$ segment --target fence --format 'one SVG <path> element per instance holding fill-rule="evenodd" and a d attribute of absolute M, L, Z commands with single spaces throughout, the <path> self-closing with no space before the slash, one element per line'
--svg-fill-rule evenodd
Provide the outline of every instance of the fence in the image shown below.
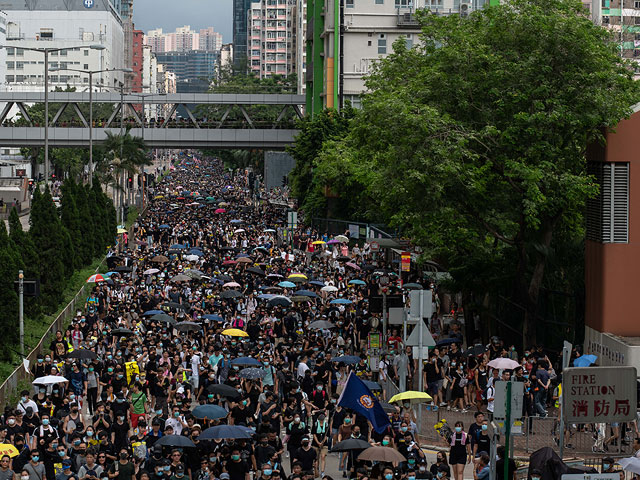
<path fill-rule="evenodd" d="M 33 365 L 37 360 L 37 355 L 43 352 L 44 348 L 48 348 L 48 345 L 57 330 L 63 330 L 69 318 L 73 317 L 76 312 L 76 306 L 80 305 L 84 305 L 84 299 L 86 284 L 83 285 L 73 298 L 58 315 L 50 325 L 36 346 L 25 358 L 29 361 L 29 365 Z M 4 408 L 18 388 L 19 382 L 31 377 L 30 373 L 27 373 L 23 365 L 19 365 L 5 381 L 0 386 L 0 408 Z M 97 272 L 102 264 L 102 261 L 95 271 Z"/>
<path fill-rule="evenodd" d="M 567 424 L 565 430 L 565 450 L 564 455 L 570 457 L 579 454 L 606 454 L 612 456 L 628 456 L 633 453 L 631 445 L 634 434 L 630 429 L 625 430 L 623 424 L 617 430 L 609 425 L 600 424 L 600 430 L 597 424 Z M 559 419 L 555 417 L 526 417 L 522 423 L 522 435 L 513 435 L 513 444 L 517 454 L 528 454 L 545 447 L 550 447 L 559 453 Z M 434 410 L 427 406 L 422 406 L 422 416 L 420 434 L 424 441 L 439 445 L 445 446 L 445 442 L 433 426 L 444 419 L 452 428 L 457 421 L 462 421 L 466 431 L 474 420 L 474 411 L 463 412 L 459 411 L 448 411 L 442 408 Z M 619 436 L 615 441 L 610 440 L 605 450 L 603 443 L 605 439 L 611 439 L 616 432 Z"/>
<path fill-rule="evenodd" d="M 334 219 L 312 217 L 311 221 L 311 225 L 322 233 L 326 232 L 327 234 L 332 235 L 343 234 L 347 231 L 351 231 L 351 238 L 358 239 L 365 239 L 369 237 L 382 238 L 391 238 L 392 235 L 384 231 L 378 226 L 371 224 L 359 222 Z"/>

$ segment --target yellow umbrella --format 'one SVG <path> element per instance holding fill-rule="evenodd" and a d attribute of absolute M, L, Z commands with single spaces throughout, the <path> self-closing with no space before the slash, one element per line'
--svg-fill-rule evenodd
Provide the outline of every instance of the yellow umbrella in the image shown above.
<path fill-rule="evenodd" d="M 433 398 L 426 393 L 417 391 L 407 391 L 394 395 L 389 401 L 389 403 L 399 402 L 410 401 L 410 403 L 419 403 L 429 401 Z"/>
<path fill-rule="evenodd" d="M 117 230 L 117 234 L 120 234 L 127 233 L 127 230 L 123 228 L 118 228 Z"/>
<path fill-rule="evenodd" d="M 290 275 L 286 278 L 293 279 L 291 278 L 296 279 L 294 278 L 305 279 L 306 281 L 307 277 L 307 276 L 301 273 L 295 273 Z"/>
<path fill-rule="evenodd" d="M 314 245 L 321 245 L 327 243 L 321 240 L 317 240 L 311 243 Z"/>
<path fill-rule="evenodd" d="M 239 337 L 248 337 L 249 335 L 244 331 L 239 329 L 231 328 L 232 329 L 227 329 L 222 331 L 222 334 L 225 335 Z"/>
<path fill-rule="evenodd" d="M 7 455 L 11 458 L 12 458 L 19 455 L 19 451 L 18 450 L 14 445 L 10 444 L 0 444 L 0 457 L 6 455 Z"/>
<path fill-rule="evenodd" d="M 155 199 L 162 199 L 165 197 L 162 195 L 158 195 L 153 198 Z"/>

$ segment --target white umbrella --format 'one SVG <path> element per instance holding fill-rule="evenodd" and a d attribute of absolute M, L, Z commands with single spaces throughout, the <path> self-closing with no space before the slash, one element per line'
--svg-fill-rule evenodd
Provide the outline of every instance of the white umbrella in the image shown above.
<path fill-rule="evenodd" d="M 160 270 L 156 268 L 151 268 L 146 270 L 142 273 L 145 275 L 150 275 L 161 272 L 160 271 Z"/>
<path fill-rule="evenodd" d="M 196 255 L 187 255 L 185 258 L 186 260 L 190 262 L 194 262 L 198 261 L 199 257 Z"/>
<path fill-rule="evenodd" d="M 504 358 L 500 357 L 492 360 L 488 363 L 488 366 L 500 370 L 511 370 L 516 368 L 520 366 L 518 362 L 508 358 Z"/>
<path fill-rule="evenodd" d="M 243 229 L 238 229 L 234 231 L 234 234 L 243 233 L 246 231 Z"/>
<path fill-rule="evenodd" d="M 228 282 L 223 285 L 223 287 L 234 288 L 238 288 L 242 286 L 236 282 Z"/>
<path fill-rule="evenodd" d="M 334 292 L 338 291 L 338 288 L 334 286 L 329 285 L 324 287 L 323 288 L 322 286 L 321 291 L 328 292 Z"/>
<path fill-rule="evenodd" d="M 344 235 L 339 235 L 335 237 L 335 240 L 337 240 L 343 243 L 347 243 L 349 242 L 349 238 Z"/>
<path fill-rule="evenodd" d="M 37 378 L 31 383 L 41 385 L 51 385 L 59 383 L 65 383 L 69 381 L 65 377 L 61 376 L 48 375 L 41 377 Z"/>
<path fill-rule="evenodd" d="M 618 460 L 617 462 L 625 471 L 629 471 L 640 475 L 640 458 L 636 457 L 629 457 L 627 458 L 623 458 Z"/>

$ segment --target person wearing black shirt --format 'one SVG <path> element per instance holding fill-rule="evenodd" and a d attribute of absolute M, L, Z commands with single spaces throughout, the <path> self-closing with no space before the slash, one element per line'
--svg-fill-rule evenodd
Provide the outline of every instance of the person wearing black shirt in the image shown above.
<path fill-rule="evenodd" d="M 246 461 L 241 459 L 240 450 L 236 447 L 232 449 L 230 459 L 224 464 L 224 468 L 225 472 L 229 474 L 229 480 L 250 480 L 250 470 L 249 466 Z"/>
<path fill-rule="evenodd" d="M 482 453 L 488 454 L 491 450 L 491 437 L 487 434 L 488 430 L 488 423 L 485 419 L 484 422 L 478 433 L 475 442 L 472 438 L 473 450 L 474 458 L 479 458 Z"/>
<path fill-rule="evenodd" d="M 501 445 L 497 447 L 497 453 L 498 459 L 496 462 L 496 480 L 504 480 L 504 465 L 505 447 Z M 517 470 L 515 462 L 513 459 L 509 459 L 508 464 L 508 475 L 506 480 L 516 480 L 516 470 Z"/>
<path fill-rule="evenodd" d="M 317 454 L 316 450 L 312 448 L 309 437 L 303 437 L 302 440 L 302 446 L 296 450 L 293 454 L 293 462 L 300 462 L 302 467 L 303 471 L 315 472 L 317 465 Z"/>

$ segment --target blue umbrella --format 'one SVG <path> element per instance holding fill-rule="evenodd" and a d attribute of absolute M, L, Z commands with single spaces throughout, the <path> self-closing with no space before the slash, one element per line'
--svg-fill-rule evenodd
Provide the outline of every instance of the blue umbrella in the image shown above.
<path fill-rule="evenodd" d="M 215 314 L 206 314 L 201 316 L 202 319 L 213 321 L 222 322 L 224 321 L 223 317 L 219 315 Z"/>
<path fill-rule="evenodd" d="M 190 255 L 194 255 L 200 257 L 204 256 L 204 253 L 200 250 L 191 250 L 187 252 Z"/>
<path fill-rule="evenodd" d="M 231 224 L 235 224 L 244 223 L 244 221 L 239 219 L 234 219 L 230 220 L 230 222 Z"/>
<path fill-rule="evenodd" d="M 360 357 L 356 356 L 350 356 L 346 355 L 348 356 L 342 356 L 333 358 L 332 361 L 334 362 L 338 362 L 348 364 L 355 364 L 359 362 L 360 361 Z"/>
<path fill-rule="evenodd" d="M 213 420 L 214 419 L 225 418 L 228 414 L 227 410 L 220 406 L 211 404 L 204 404 L 206 405 L 201 405 L 195 408 L 192 413 L 196 418 L 201 419 L 205 418 Z"/>
<path fill-rule="evenodd" d="M 367 283 L 362 280 L 358 279 L 354 279 L 354 280 L 349 281 L 349 284 L 355 285 L 359 285 L 363 286 Z"/>
<path fill-rule="evenodd" d="M 274 294 L 261 294 L 257 296 L 258 299 L 269 300 L 275 296 Z"/>
<path fill-rule="evenodd" d="M 351 300 L 340 298 L 339 298 L 331 301 L 330 304 L 341 304 L 345 305 L 353 303 L 352 302 Z"/>
<path fill-rule="evenodd" d="M 159 228 L 162 229 L 169 229 L 171 228 L 170 225 L 164 224 L 162 225 L 160 225 Z"/>
<path fill-rule="evenodd" d="M 249 357 L 238 357 L 240 358 L 233 359 L 231 362 L 232 365 L 247 366 L 261 366 L 261 362 L 255 358 Z"/>
<path fill-rule="evenodd" d="M 200 440 L 217 439 L 233 439 L 244 438 L 249 439 L 252 435 L 252 430 L 247 427 L 236 425 L 219 425 L 217 426 L 211 427 L 203 431 L 200 437 Z"/>
<path fill-rule="evenodd" d="M 324 282 L 317 280 L 313 280 L 309 282 L 307 282 L 311 285 L 322 287 L 325 286 Z"/>
<path fill-rule="evenodd" d="M 289 307 L 292 303 L 292 301 L 288 298 L 284 296 L 278 295 L 277 295 L 267 301 L 271 307 L 276 306 Z"/>
<path fill-rule="evenodd" d="M 295 292 L 294 295 L 306 296 L 309 297 L 313 298 L 317 298 L 317 294 L 315 292 L 308 290 L 306 290 L 302 289 Z"/>
<path fill-rule="evenodd" d="M 296 286 L 297 285 L 292 282 L 288 281 L 283 281 L 279 283 L 278 282 L 278 286 L 285 288 L 295 288 Z"/>
<path fill-rule="evenodd" d="M 579 357 L 574 360 L 573 365 L 576 367 L 587 367 L 595 363 L 596 362 L 598 357 L 596 355 L 588 354 L 587 355 L 583 355 Z"/>
<path fill-rule="evenodd" d="M 169 250 L 181 250 L 186 248 L 186 246 L 181 244 L 174 244 L 169 247 Z"/>
<path fill-rule="evenodd" d="M 143 316 L 148 316 L 165 313 L 164 311 L 160 310 L 149 310 L 145 312 L 144 311 Z"/>
<path fill-rule="evenodd" d="M 363 382 L 369 389 L 373 391 L 378 390 L 382 390 L 382 387 L 376 382 L 371 381 L 367 380 L 363 380 Z"/>
<path fill-rule="evenodd" d="M 461 343 L 461 341 L 457 338 L 444 338 L 446 339 L 439 340 L 436 345 L 439 346 L 449 345 L 455 343 Z"/>
<path fill-rule="evenodd" d="M 242 378 L 254 380 L 265 377 L 267 373 L 265 369 L 253 367 L 248 367 L 250 368 L 245 368 L 238 373 L 238 377 Z"/>

